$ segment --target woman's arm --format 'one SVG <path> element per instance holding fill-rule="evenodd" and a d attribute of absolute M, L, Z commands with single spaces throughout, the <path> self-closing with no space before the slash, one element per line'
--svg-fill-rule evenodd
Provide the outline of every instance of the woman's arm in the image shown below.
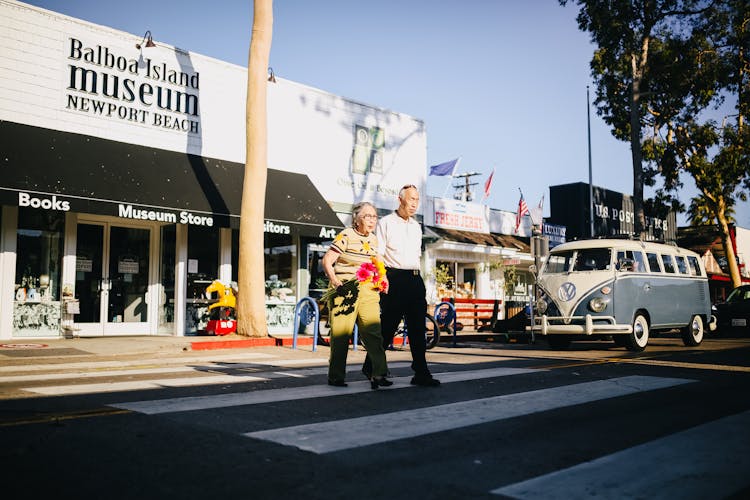
<path fill-rule="evenodd" d="M 337 288 L 343 284 L 342 282 L 336 275 L 333 267 L 340 255 L 340 253 L 330 248 L 323 257 L 321 262 L 325 273 L 327 276 L 332 287 Z"/>

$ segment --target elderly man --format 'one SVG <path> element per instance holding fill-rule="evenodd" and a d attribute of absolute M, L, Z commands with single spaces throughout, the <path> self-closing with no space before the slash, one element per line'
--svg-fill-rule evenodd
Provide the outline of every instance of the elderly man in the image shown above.
<path fill-rule="evenodd" d="M 378 251 L 381 255 L 387 271 L 387 276 L 390 286 L 387 294 L 381 294 L 381 323 L 384 348 L 390 346 L 401 319 L 405 318 L 412 359 L 412 368 L 415 374 L 411 380 L 411 384 L 420 386 L 433 387 L 440 385 L 440 381 L 432 377 L 426 363 L 425 316 L 427 307 L 425 286 L 419 270 L 420 266 L 422 235 L 421 226 L 413 217 L 418 208 L 420 199 L 418 189 L 413 185 L 406 185 L 399 191 L 399 206 L 396 211 L 380 219 L 376 231 L 378 242 Z M 362 371 L 369 377 L 372 369 L 369 358 L 366 358 Z"/>

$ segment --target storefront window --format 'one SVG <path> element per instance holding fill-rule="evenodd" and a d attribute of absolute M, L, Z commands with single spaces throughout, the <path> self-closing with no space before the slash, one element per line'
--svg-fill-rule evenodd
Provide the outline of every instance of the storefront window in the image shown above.
<path fill-rule="evenodd" d="M 322 258 L 330 246 L 331 241 L 324 241 L 326 242 L 307 243 L 308 267 L 310 275 L 309 296 L 316 298 L 320 298 L 329 285 L 329 281 L 323 269 L 322 262 Z"/>
<path fill-rule="evenodd" d="M 264 235 L 264 260 L 266 295 L 266 318 L 269 331 L 283 331 L 290 332 L 293 328 L 292 322 L 297 298 L 295 294 L 296 277 L 297 248 L 291 235 L 268 234 Z M 232 230 L 232 280 L 238 281 L 239 230 Z"/>
<path fill-rule="evenodd" d="M 206 298 L 205 289 L 218 277 L 219 259 L 219 228 L 207 228 L 195 226 L 188 226 L 188 251 L 186 329 L 185 334 L 199 334 L 205 331 L 209 318 L 208 305 L 212 302 Z"/>
<path fill-rule="evenodd" d="M 161 236 L 160 283 L 161 288 L 159 314 L 159 329 L 160 333 L 173 333 L 174 314 L 175 282 L 176 238 L 176 225 L 169 225 L 161 227 Z"/>
<path fill-rule="evenodd" d="M 15 284 L 15 297 L 13 313 L 13 336 L 58 336 L 60 332 L 61 307 L 60 298 L 61 285 L 60 281 L 65 219 L 63 213 L 20 208 L 18 218 Z"/>

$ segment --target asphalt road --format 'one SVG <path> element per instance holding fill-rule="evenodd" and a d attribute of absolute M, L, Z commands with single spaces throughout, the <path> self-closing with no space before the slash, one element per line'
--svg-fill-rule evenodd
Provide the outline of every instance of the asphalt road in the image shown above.
<path fill-rule="evenodd" d="M 396 385 L 373 392 L 358 371 L 362 350 L 350 354 L 349 388 L 326 386 L 326 347 L 315 353 L 285 349 L 221 351 L 126 359 L 67 358 L 56 363 L 38 360 L 0 365 L 0 452 L 3 498 L 249 498 L 253 499 L 422 498 L 749 498 L 750 490 L 750 338 L 711 338 L 696 348 L 685 348 L 677 338 L 653 338 L 646 352 L 634 354 L 605 342 L 575 343 L 566 351 L 551 351 L 543 344 L 477 344 L 436 348 L 428 353 L 431 370 L 444 383 L 438 388 L 411 387 L 408 351 L 387 353 Z"/>

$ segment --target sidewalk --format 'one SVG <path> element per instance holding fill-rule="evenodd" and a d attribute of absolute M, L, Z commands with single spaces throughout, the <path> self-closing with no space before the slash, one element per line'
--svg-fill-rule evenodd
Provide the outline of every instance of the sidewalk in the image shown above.
<path fill-rule="evenodd" d="M 292 335 L 282 335 L 274 337 L 254 338 L 232 334 L 224 336 L 187 336 L 183 337 L 167 336 L 135 336 L 59 338 L 53 339 L 17 338 L 0 341 L 0 363 L 5 358 L 21 358 L 85 356 L 121 356 L 151 354 L 156 355 L 162 354 L 167 355 L 185 352 L 221 349 L 265 348 L 284 347 L 291 349 L 293 342 Z M 297 345 L 310 352 L 312 345 L 312 336 L 298 336 Z"/>
<path fill-rule="evenodd" d="M 280 348 L 294 353 L 292 335 L 278 334 L 271 337 L 254 338 L 231 334 L 224 336 L 125 336 L 60 338 L 50 339 L 20 338 L 0 340 L 0 363 L 6 362 L 14 364 L 30 358 L 45 359 L 52 364 L 57 360 L 90 356 L 97 357 L 173 355 L 186 352 L 256 348 L 276 351 Z M 456 345 L 472 342 L 502 343 L 506 340 L 502 334 L 467 332 L 459 332 L 456 338 Z M 297 351 L 312 352 L 312 335 L 300 335 L 297 339 Z M 449 348 L 453 346 L 453 337 L 443 333 L 440 345 Z M 316 350 L 327 357 L 328 347 L 318 345 Z M 402 337 L 396 337 L 393 345 L 402 346 Z"/>

